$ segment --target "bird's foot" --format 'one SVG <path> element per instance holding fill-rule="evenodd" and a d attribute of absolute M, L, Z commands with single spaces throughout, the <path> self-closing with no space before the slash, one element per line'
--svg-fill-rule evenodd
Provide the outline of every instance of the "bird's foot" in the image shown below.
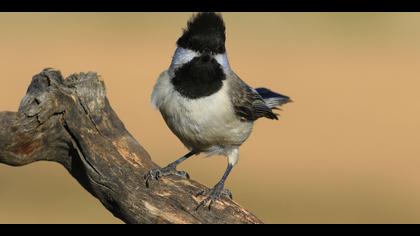
<path fill-rule="evenodd" d="M 233 198 L 231 191 L 227 189 L 224 189 L 224 185 L 222 184 L 217 184 L 214 188 L 207 190 L 203 190 L 197 193 L 195 197 L 207 195 L 209 196 L 202 201 L 201 201 L 196 208 L 197 211 L 200 207 L 206 207 L 206 205 L 210 211 L 211 209 L 211 205 L 215 202 L 219 200 L 223 196 L 224 196 L 230 199 L 234 199 Z"/>
<path fill-rule="evenodd" d="M 171 165 L 169 165 L 163 168 L 161 168 L 153 169 L 148 172 L 144 176 L 145 183 L 147 188 L 149 187 L 149 183 L 151 180 L 155 180 L 159 181 L 161 177 L 165 176 L 169 176 L 172 175 L 187 179 L 189 179 L 190 178 L 188 173 L 184 171 L 177 171 L 175 166 Z"/>

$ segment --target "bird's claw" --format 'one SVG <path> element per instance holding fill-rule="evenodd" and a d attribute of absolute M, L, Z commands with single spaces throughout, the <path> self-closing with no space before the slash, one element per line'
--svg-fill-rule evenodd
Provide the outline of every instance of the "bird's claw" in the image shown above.
<path fill-rule="evenodd" d="M 208 197 L 206 198 L 197 205 L 196 209 L 197 211 L 200 207 L 204 207 L 207 206 L 210 211 L 213 203 L 219 200 L 220 200 L 221 196 L 224 196 L 230 199 L 233 199 L 233 196 L 230 190 L 226 189 L 224 189 L 221 187 L 216 186 L 216 187 L 213 188 L 209 190 L 203 190 L 196 193 L 196 197 L 201 196 L 208 195 L 205 193 L 209 192 Z"/>
<path fill-rule="evenodd" d="M 167 167 L 155 169 L 153 169 L 147 172 L 144 176 L 145 183 L 147 188 L 149 188 L 150 184 L 149 185 L 150 180 L 154 180 L 159 181 L 161 177 L 166 176 L 172 175 L 187 179 L 190 179 L 190 177 L 188 173 L 184 171 L 177 171 L 175 167 L 171 166 L 167 166 Z"/>

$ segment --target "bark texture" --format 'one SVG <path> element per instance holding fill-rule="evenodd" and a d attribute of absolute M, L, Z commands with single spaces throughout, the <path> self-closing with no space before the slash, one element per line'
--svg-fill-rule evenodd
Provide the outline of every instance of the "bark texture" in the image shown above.
<path fill-rule="evenodd" d="M 21 166 L 37 161 L 52 161 L 61 163 L 82 186 L 95 197 L 116 217 L 127 223 L 262 223 L 257 217 L 234 202 L 228 199 L 213 204 L 211 211 L 204 209 L 194 210 L 203 197 L 195 197 L 195 193 L 207 187 L 195 181 L 169 177 L 161 178 L 160 183 L 153 183 L 149 189 L 145 187 L 143 176 L 149 169 L 158 167 L 151 159 L 147 152 L 126 129 L 111 107 L 106 95 L 104 82 L 100 80 L 97 74 L 92 72 L 75 74 L 64 79 L 59 71 L 52 69 L 47 69 L 34 76 L 25 96 L 22 100 L 18 112 L 0 112 L 0 162 L 12 166 Z"/>

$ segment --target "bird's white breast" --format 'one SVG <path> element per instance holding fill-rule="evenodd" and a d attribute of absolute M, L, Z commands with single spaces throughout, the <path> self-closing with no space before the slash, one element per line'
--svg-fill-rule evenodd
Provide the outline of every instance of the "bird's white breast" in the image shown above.
<path fill-rule="evenodd" d="M 165 71 L 160 76 L 156 84 L 152 94 L 152 102 L 154 106 L 160 110 L 165 120 L 169 127 L 188 148 L 193 149 L 205 149 L 205 151 L 219 153 L 223 147 L 238 146 L 246 140 L 252 129 L 252 122 L 241 122 L 235 115 L 228 91 L 230 87 L 225 80 L 221 89 L 217 92 L 209 96 L 197 99 L 191 99 L 184 97 L 175 90 L 171 82 L 169 72 Z"/>

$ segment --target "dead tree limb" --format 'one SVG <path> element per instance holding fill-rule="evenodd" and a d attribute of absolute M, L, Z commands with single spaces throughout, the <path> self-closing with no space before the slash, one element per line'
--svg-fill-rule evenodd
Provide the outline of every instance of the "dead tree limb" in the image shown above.
<path fill-rule="evenodd" d="M 74 74 L 65 79 L 58 70 L 46 69 L 34 76 L 25 96 L 22 100 L 18 112 L 0 112 L 0 162 L 12 166 L 21 166 L 37 161 L 52 161 L 61 163 L 84 188 L 99 200 L 115 216 L 127 223 L 263 223 L 252 214 L 231 200 L 225 199 L 220 203 L 216 203 L 210 212 L 206 209 L 194 210 L 202 198 L 193 195 L 206 187 L 192 180 L 185 180 L 174 177 L 160 179 L 160 184 L 153 184 L 150 189 L 145 187 L 143 176 L 149 169 L 158 167 L 151 159 L 146 151 L 126 129 L 110 105 L 106 95 L 104 82 L 99 79 L 96 73 L 86 73 Z"/>

